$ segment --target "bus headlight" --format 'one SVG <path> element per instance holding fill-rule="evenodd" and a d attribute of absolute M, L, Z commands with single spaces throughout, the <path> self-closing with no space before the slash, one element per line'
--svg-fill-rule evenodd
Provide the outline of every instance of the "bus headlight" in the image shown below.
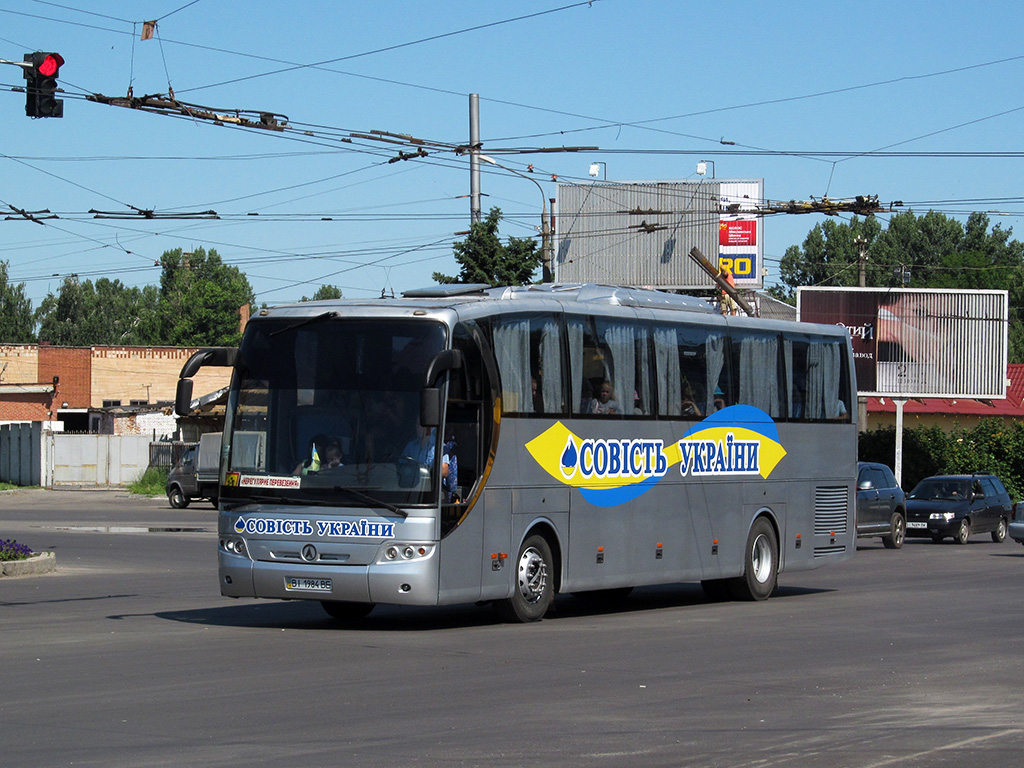
<path fill-rule="evenodd" d="M 380 559 L 381 562 L 403 562 L 427 558 L 432 552 L 433 547 L 429 545 L 406 543 L 392 543 L 385 548 Z"/>
<path fill-rule="evenodd" d="M 220 549 L 225 552 L 234 555 L 243 556 L 247 556 L 247 549 L 244 538 L 235 536 L 225 536 L 220 538 L 219 543 Z"/>

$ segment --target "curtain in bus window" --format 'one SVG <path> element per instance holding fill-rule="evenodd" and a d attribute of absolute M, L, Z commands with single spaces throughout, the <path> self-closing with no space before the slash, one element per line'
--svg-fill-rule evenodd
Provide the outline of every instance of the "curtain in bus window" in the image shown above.
<path fill-rule="evenodd" d="M 608 324 L 605 329 L 605 340 L 611 356 L 611 381 L 613 389 L 613 398 L 618 404 L 618 412 L 622 414 L 633 413 L 636 378 L 634 336 L 632 326 L 617 324 Z"/>
<path fill-rule="evenodd" d="M 812 342 L 807 345 L 806 366 L 806 384 L 804 410 L 804 418 L 810 420 L 821 419 L 825 417 L 824 402 L 824 379 L 822 345 Z"/>
<path fill-rule="evenodd" d="M 540 322 L 540 330 L 541 336 L 539 348 L 540 354 L 541 394 L 543 399 L 544 411 L 548 413 L 563 413 L 562 400 L 562 373 L 559 326 L 553 317 L 545 317 Z"/>
<path fill-rule="evenodd" d="M 706 394 L 705 414 L 713 413 L 724 405 L 728 405 L 724 399 L 726 387 L 721 386 L 724 382 L 721 375 L 724 369 L 725 353 L 725 336 L 718 334 L 709 334 L 705 342 L 706 368 L 707 377 L 705 390 Z M 716 400 L 720 401 L 716 407 Z"/>
<path fill-rule="evenodd" d="M 653 414 L 653 395 L 651 383 L 651 354 L 648 327 L 644 326 L 635 326 L 636 364 L 636 393 L 637 399 L 634 405 L 636 414 Z"/>
<path fill-rule="evenodd" d="M 794 389 L 793 374 L 793 342 L 789 339 L 783 339 L 783 346 L 784 366 L 786 393 L 785 391 L 783 406 L 785 412 L 781 415 L 792 417 L 798 415 L 795 411 L 793 400 Z"/>
<path fill-rule="evenodd" d="M 657 388 L 659 395 L 659 415 L 676 416 L 681 415 L 682 401 L 681 370 L 679 362 L 679 352 L 675 329 L 655 326 L 653 333 L 655 356 Z"/>
<path fill-rule="evenodd" d="M 583 323 L 580 319 L 570 318 L 566 322 L 569 349 L 570 381 L 571 412 L 576 413 L 582 412 L 583 406 L 582 402 L 583 382 L 584 375 L 583 368 L 583 348 L 584 328 Z"/>
<path fill-rule="evenodd" d="M 773 417 L 780 416 L 778 380 L 778 341 L 776 336 L 767 336 L 745 335 L 740 340 L 739 381 L 739 394 L 740 402 L 757 407 Z"/>
<path fill-rule="evenodd" d="M 494 345 L 502 386 L 503 412 L 532 412 L 533 408 L 529 361 L 530 324 L 528 319 L 510 319 L 494 324 Z"/>
<path fill-rule="evenodd" d="M 837 343 L 822 343 L 823 380 L 822 385 L 823 389 L 825 417 L 834 419 L 846 416 L 848 411 L 840 396 L 841 346 Z"/>

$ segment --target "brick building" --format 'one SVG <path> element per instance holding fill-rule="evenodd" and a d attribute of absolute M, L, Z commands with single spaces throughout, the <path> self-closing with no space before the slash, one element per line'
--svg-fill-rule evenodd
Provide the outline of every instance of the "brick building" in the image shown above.
<path fill-rule="evenodd" d="M 0 345 L 0 423 L 31 421 L 59 422 L 66 431 L 115 433 L 117 423 L 154 423 L 154 418 L 143 418 L 144 414 L 164 411 L 173 403 L 179 373 L 185 362 L 197 348 L 145 347 L 59 347 L 45 344 Z M 196 396 L 222 389 L 229 383 L 230 370 L 225 368 L 204 368 L 194 378 Z"/>

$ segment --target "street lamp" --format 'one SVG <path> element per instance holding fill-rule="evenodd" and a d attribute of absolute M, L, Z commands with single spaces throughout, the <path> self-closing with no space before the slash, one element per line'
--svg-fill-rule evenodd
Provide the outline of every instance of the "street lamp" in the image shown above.
<path fill-rule="evenodd" d="M 715 165 L 714 161 L 702 160 L 698 162 L 696 170 L 697 175 L 705 176 L 707 172 L 707 166 L 710 162 L 712 174 L 712 179 L 716 178 L 715 177 Z"/>
<path fill-rule="evenodd" d="M 496 166 L 525 179 L 536 185 L 542 196 L 542 216 L 541 233 L 542 241 L 541 248 L 542 270 L 542 281 L 546 283 L 552 282 L 551 263 L 551 243 L 550 230 L 547 211 L 547 202 L 544 191 L 539 182 L 527 175 L 499 163 L 492 158 L 482 154 L 475 155 L 481 160 Z"/>

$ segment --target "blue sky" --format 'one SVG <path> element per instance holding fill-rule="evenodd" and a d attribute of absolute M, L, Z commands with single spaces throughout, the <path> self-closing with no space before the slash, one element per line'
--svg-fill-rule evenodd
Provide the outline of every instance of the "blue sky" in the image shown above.
<path fill-rule="evenodd" d="M 494 155 L 520 172 L 531 162 L 547 198 L 557 196 L 551 173 L 564 181 L 587 180 L 590 162 L 606 162 L 608 180 L 694 179 L 697 160 L 712 160 L 717 178 L 764 178 L 766 197 L 779 200 L 868 195 L 962 217 L 974 209 L 991 211 L 992 224 L 1015 228 L 1024 209 L 1019 148 L 1024 111 L 1021 6 L 1015 3 L 759 3 L 533 0 L 514 2 L 223 2 L 216 0 L 142 2 L 0 0 L 0 58 L 16 60 L 33 50 L 57 51 L 66 58 L 59 77 L 66 94 L 63 119 L 31 120 L 24 115 L 21 69 L 0 64 L 0 108 L 6 115 L 0 152 L 0 211 L 49 209 L 61 217 L 44 223 L 0 220 L 0 253 L 14 282 L 23 282 L 35 306 L 68 275 L 116 278 L 131 286 L 158 283 L 157 259 L 168 248 L 212 248 L 246 273 L 261 303 L 297 300 L 327 282 L 355 299 L 429 285 L 433 271 L 458 274 L 450 246 L 469 226 L 469 161 L 432 145 L 467 142 L 469 93 L 480 94 L 483 150 L 571 146 L 599 147 L 582 153 Z M 284 134 L 219 127 L 207 122 L 107 106 L 83 100 L 86 93 L 124 97 L 130 84 L 135 96 L 173 92 L 179 100 L 221 111 L 240 109 L 284 114 L 295 129 Z M 497 204 L 505 212 L 502 235 L 535 236 L 541 198 L 536 185 L 500 169 L 483 168 L 484 211 Z M 764 232 L 769 285 L 788 246 L 800 243 L 821 216 L 768 216 Z M 94 219 L 89 211 L 218 211 L 217 221 Z M 374 131 L 408 135 L 432 143 L 427 158 L 389 163 L 404 147 L 349 137 Z M 158 19 L 156 39 L 141 42 L 142 21 Z"/>

